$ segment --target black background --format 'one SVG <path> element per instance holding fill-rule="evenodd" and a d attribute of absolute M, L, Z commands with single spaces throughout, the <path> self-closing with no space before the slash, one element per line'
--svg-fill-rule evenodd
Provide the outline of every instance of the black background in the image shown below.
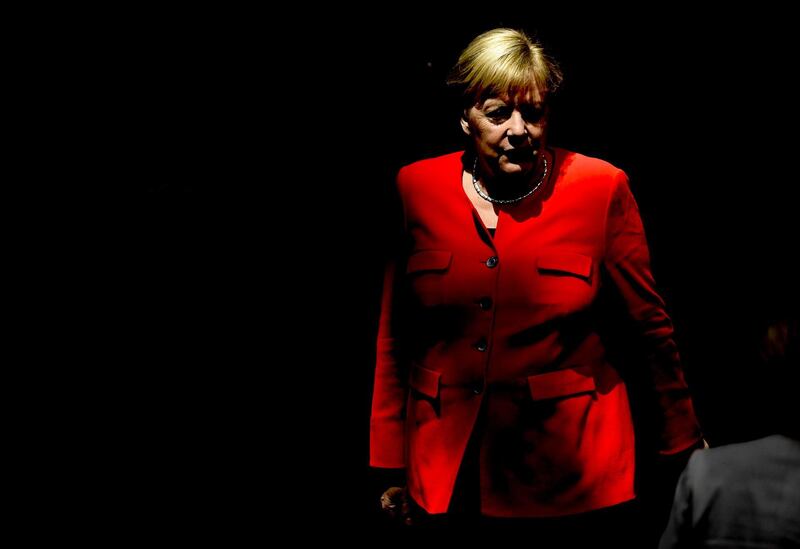
<path fill-rule="evenodd" d="M 562 66 L 566 81 L 552 108 L 551 143 L 615 163 L 628 173 L 648 232 L 654 273 L 674 321 L 688 379 L 707 438 L 713 445 L 750 438 L 765 430 L 759 411 L 767 400 L 752 372 L 754 328 L 781 303 L 790 301 L 790 266 L 794 261 L 793 153 L 797 123 L 788 21 L 779 14 L 689 13 L 675 9 L 652 13 L 606 13 L 547 13 L 536 7 L 530 16 L 457 18 L 396 12 L 348 23 L 348 13 L 315 14 L 315 21 L 264 21 L 245 14 L 173 13 L 159 24 L 147 21 L 147 39 L 126 45 L 124 57 L 137 105 L 129 114 L 136 160 L 128 173 L 138 189 L 130 291 L 135 374 L 130 386 L 142 391 L 129 421 L 136 494 L 147 493 L 153 509 L 146 517 L 182 523 L 192 532 L 231 531 L 285 516 L 358 530 L 374 520 L 375 492 L 368 470 L 368 419 L 381 272 L 389 232 L 387 199 L 394 173 L 404 163 L 461 148 L 458 109 L 446 92 L 443 79 L 460 51 L 476 33 L 501 25 L 524 28 L 540 39 Z M 267 513 L 267 502 L 278 505 L 281 514 Z"/>

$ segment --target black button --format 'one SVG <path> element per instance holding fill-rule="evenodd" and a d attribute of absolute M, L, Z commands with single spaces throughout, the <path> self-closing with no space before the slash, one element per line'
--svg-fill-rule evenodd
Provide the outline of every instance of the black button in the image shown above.
<path fill-rule="evenodd" d="M 483 384 L 478 382 L 479 383 L 474 383 L 471 388 L 472 393 L 476 395 L 482 394 L 483 390 Z"/>
<path fill-rule="evenodd" d="M 477 350 L 483 352 L 487 350 L 488 346 L 488 344 L 485 338 L 482 338 L 476 342 L 475 347 Z"/>
<path fill-rule="evenodd" d="M 493 303 L 493 301 L 491 297 L 486 296 L 486 297 L 481 298 L 478 302 L 479 307 L 483 310 L 487 310 L 491 308 Z"/>
<path fill-rule="evenodd" d="M 498 262 L 498 258 L 495 256 L 491 256 L 493 257 L 488 258 L 485 263 L 487 267 L 492 268 L 496 266 Z"/>

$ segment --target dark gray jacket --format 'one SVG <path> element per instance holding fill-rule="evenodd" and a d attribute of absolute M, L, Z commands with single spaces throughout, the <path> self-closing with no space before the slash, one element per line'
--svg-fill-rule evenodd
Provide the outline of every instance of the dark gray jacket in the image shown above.
<path fill-rule="evenodd" d="M 660 542 L 659 549 L 698 547 L 731 548 L 781 548 L 800 547 L 800 441 L 781 435 L 775 435 L 743 443 L 694 452 L 679 481 L 669 522 Z"/>

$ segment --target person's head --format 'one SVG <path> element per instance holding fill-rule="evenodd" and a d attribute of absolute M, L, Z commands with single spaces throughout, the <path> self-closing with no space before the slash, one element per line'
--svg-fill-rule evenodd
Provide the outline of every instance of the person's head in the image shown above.
<path fill-rule="evenodd" d="M 799 328 L 800 324 L 796 316 L 786 316 L 770 323 L 767 327 L 761 342 L 760 353 L 761 360 L 768 368 L 796 368 L 798 361 L 798 347 L 800 343 Z"/>
<path fill-rule="evenodd" d="M 548 96 L 557 90 L 563 77 L 556 64 L 544 52 L 541 46 L 521 31 L 499 27 L 477 36 L 461 54 L 448 79 L 448 84 L 459 89 L 463 102 L 462 127 L 480 163 L 481 173 L 491 177 L 516 174 L 529 175 L 535 171 L 545 145 Z"/>
<path fill-rule="evenodd" d="M 786 313 L 770 320 L 762 332 L 759 350 L 758 370 L 752 376 L 760 379 L 761 389 L 760 398 L 766 408 L 769 423 L 766 427 L 771 431 L 777 431 L 800 439 L 800 422 L 797 418 L 796 392 L 800 377 L 800 362 L 797 357 L 800 344 L 800 324 L 796 310 Z"/>

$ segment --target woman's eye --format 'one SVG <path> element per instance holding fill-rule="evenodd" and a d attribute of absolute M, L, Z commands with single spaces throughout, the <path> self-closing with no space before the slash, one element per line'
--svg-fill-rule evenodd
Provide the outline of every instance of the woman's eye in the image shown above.
<path fill-rule="evenodd" d="M 528 123 L 538 123 L 544 117 L 544 108 L 536 106 L 520 106 L 518 109 L 524 121 Z M 509 107 L 497 107 L 486 112 L 486 117 L 492 122 L 496 124 L 500 124 L 512 117 L 513 109 Z"/>
<path fill-rule="evenodd" d="M 540 121 L 544 115 L 544 109 L 540 107 L 530 106 L 523 106 L 525 107 L 520 107 L 520 111 L 523 118 L 526 122 L 532 123 Z"/>
<path fill-rule="evenodd" d="M 504 108 L 499 108 L 488 111 L 486 114 L 487 118 L 496 123 L 506 121 L 510 116 L 510 109 Z"/>

